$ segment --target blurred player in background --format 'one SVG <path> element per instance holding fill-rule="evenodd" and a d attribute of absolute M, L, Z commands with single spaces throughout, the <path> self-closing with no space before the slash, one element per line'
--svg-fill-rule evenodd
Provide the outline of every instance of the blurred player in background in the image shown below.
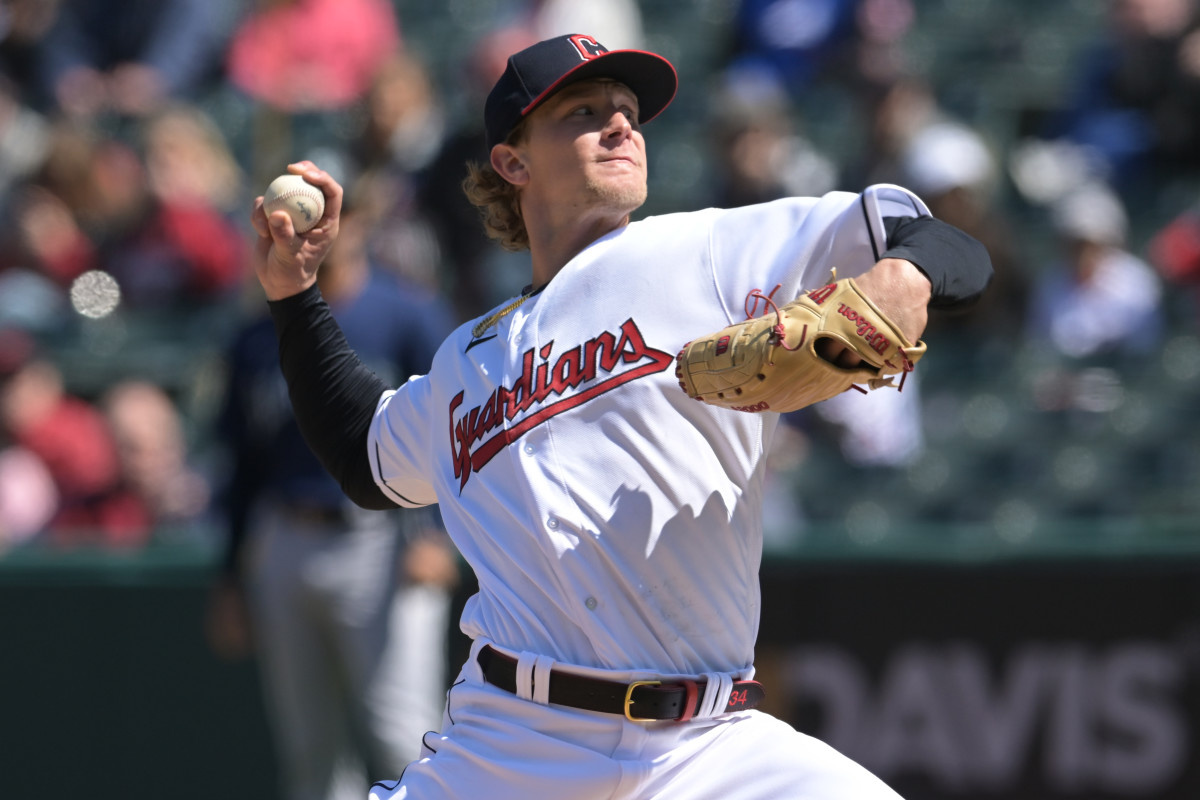
<path fill-rule="evenodd" d="M 289 405 L 270 319 L 264 318 L 249 325 L 238 337 L 229 356 L 230 376 L 221 429 L 235 463 L 225 506 L 230 536 L 222 574 L 213 590 L 209 621 L 210 640 L 219 654 L 243 656 L 252 646 L 258 660 L 286 800 L 337 800 L 363 797 L 368 782 L 396 774 L 417 754 L 423 732 L 438 724 L 444 692 L 450 590 L 457 579 L 457 563 L 432 511 L 368 511 L 352 506 L 304 444 Z M 396 381 L 425 370 L 452 314 L 425 290 L 399 283 L 392 275 L 372 270 L 365 255 L 360 217 L 343 216 L 343 233 L 322 274 L 322 287 L 372 368 Z"/>

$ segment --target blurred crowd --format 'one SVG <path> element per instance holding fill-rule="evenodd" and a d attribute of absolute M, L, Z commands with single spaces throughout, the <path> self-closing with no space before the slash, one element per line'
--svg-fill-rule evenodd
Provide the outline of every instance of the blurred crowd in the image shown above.
<path fill-rule="evenodd" d="M 1125 364 L 1158 359 L 1171 332 L 1194 333 L 1195 287 L 1200 286 L 1200 16 L 1195 0 L 1104 0 L 1089 39 L 1070 59 L 1058 104 L 1022 118 L 1019 136 L 1003 136 L 941 96 L 939 78 L 910 47 L 944 4 L 935 0 L 730 0 L 723 2 L 509 0 L 455 4 L 459 13 L 486 15 L 452 44 L 463 58 L 434 59 L 438 47 L 415 39 L 420 14 L 451 13 L 397 0 L 3 0 L 0 4 L 0 209 L 8 223 L 0 229 L 0 550 L 29 543 L 136 548 L 163 538 L 209 535 L 229 494 L 228 449 L 213 425 L 235 331 L 264 308 L 247 266 L 249 201 L 290 161 L 313 158 L 346 185 L 370 269 L 425 295 L 447 325 L 479 315 L 516 291 L 525 268 L 489 243 L 459 188 L 465 160 L 484 159 L 480 104 L 511 51 L 553 34 L 587 31 L 612 48 L 647 47 L 675 56 L 699 44 L 675 37 L 672 16 L 713 15 L 705 63 L 684 73 L 678 120 L 666 115 L 647 130 L 653 198 L 657 166 L 685 136 L 698 189 L 672 199 L 676 208 L 739 205 L 894 181 L 923 196 L 935 215 L 977 236 L 991 251 L 997 279 L 985 301 L 969 315 L 933 318 L 927 338 L 945 360 L 898 396 L 848 397 L 790 417 L 773 463 L 782 477 L 796 473 L 822 441 L 833 442 L 848 461 L 870 471 L 916 464 L 928 448 L 929 386 L 940 374 L 1003 371 L 1017 357 L 1037 366 L 1030 402 L 1045 413 L 1094 409 L 1097 368 L 1121 382 Z M 772 517 L 781 527 L 818 510 L 781 477 Z M 835 143 L 813 133 L 831 127 L 816 101 L 831 97 L 843 132 Z"/>

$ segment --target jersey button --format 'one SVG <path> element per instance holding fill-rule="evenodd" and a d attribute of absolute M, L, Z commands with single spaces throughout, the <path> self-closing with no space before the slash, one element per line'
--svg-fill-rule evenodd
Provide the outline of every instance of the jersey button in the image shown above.
<path fill-rule="evenodd" d="M 534 453 L 534 447 L 532 444 L 526 443 L 523 448 L 525 453 L 531 455 Z"/>
<path fill-rule="evenodd" d="M 590 610 L 595 610 L 598 605 L 598 601 L 593 597 L 588 597 L 585 601 L 585 606 Z"/>
<path fill-rule="evenodd" d="M 552 530 L 556 530 L 559 525 L 559 521 L 554 517 L 550 517 L 547 521 L 547 527 Z"/>

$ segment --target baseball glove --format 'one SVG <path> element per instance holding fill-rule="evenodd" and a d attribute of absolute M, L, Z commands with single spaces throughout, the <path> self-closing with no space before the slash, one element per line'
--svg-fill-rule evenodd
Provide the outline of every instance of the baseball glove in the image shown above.
<path fill-rule="evenodd" d="M 851 278 L 834 282 L 803 295 L 780 308 L 762 294 L 756 294 L 773 308 L 770 312 L 685 344 L 676 357 L 676 373 L 682 389 L 691 397 L 712 405 L 748 412 L 766 411 L 787 412 L 797 410 L 854 388 L 865 393 L 862 383 L 872 389 L 895 385 L 891 376 L 900 375 L 899 389 L 927 348 L 923 340 L 912 345 L 894 324 L 860 291 Z M 825 338 L 836 340 L 862 359 L 862 363 L 852 368 L 841 367 L 818 355 L 817 343 Z"/>

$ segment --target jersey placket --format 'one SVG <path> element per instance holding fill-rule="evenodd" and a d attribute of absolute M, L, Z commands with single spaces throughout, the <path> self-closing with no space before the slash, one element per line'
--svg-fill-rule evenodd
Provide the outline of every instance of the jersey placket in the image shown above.
<path fill-rule="evenodd" d="M 553 443 L 554 418 L 553 404 L 564 399 L 551 391 L 542 396 L 538 387 L 552 368 L 554 358 L 553 341 L 544 342 L 538 335 L 538 305 L 528 304 L 512 317 L 508 334 L 509 347 L 503 385 L 512 387 L 522 380 L 527 370 L 532 370 L 531 385 L 533 392 L 540 397 L 521 415 L 507 422 L 511 427 L 536 416 L 539 420 L 508 446 L 509 464 L 526 499 L 531 530 L 544 544 L 547 558 L 558 562 L 564 552 L 578 547 L 581 531 L 578 521 L 580 514 L 577 504 L 563 485 L 559 474 Z M 578 611 L 595 612 L 599 601 L 591 594 L 569 593 L 560 585 L 561 598 L 573 610 L 568 613 L 578 618 Z"/>

